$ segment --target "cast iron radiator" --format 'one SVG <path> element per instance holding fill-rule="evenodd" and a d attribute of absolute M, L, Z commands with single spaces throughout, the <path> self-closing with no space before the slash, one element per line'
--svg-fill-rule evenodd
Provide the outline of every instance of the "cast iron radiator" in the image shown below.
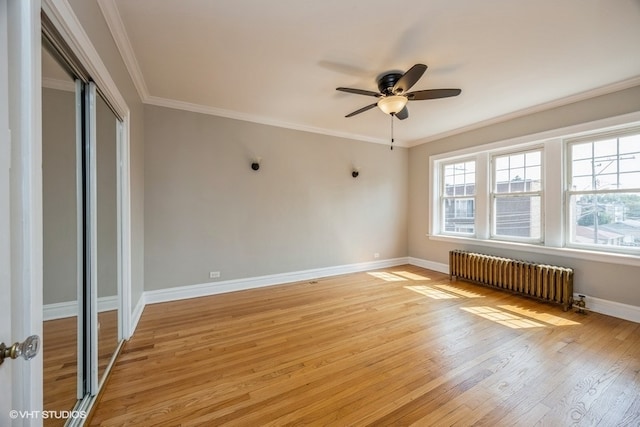
<path fill-rule="evenodd" d="M 545 301 L 562 304 L 565 311 L 571 307 L 573 300 L 573 269 L 556 266 L 532 263 L 523 261 L 458 250 L 452 250 L 449 254 L 449 264 L 450 280 L 457 278 L 506 290 Z"/>

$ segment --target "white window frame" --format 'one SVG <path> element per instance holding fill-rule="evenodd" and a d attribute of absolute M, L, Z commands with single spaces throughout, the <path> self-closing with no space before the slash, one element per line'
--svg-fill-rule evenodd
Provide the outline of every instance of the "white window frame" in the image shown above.
<path fill-rule="evenodd" d="M 493 152 L 490 157 L 491 185 L 489 194 L 490 212 L 490 239 L 539 244 L 544 243 L 544 191 L 546 182 L 544 177 L 545 165 L 545 154 L 544 145 L 535 145 L 520 149 Z M 528 196 L 540 196 L 540 222 L 538 225 L 540 229 L 540 236 L 536 238 L 521 237 L 497 234 L 496 226 L 497 218 L 496 205 L 497 199 L 513 197 L 525 197 Z M 540 152 L 541 158 L 541 182 L 542 186 L 539 191 L 505 192 L 501 194 L 497 192 L 497 184 L 496 158 L 518 154 L 532 153 L 530 152 Z"/>
<path fill-rule="evenodd" d="M 627 253 L 640 255 L 640 248 L 630 248 L 622 246 L 606 245 L 583 243 L 572 241 L 571 237 L 572 223 L 571 196 L 586 195 L 636 193 L 640 194 L 640 185 L 634 188 L 614 189 L 606 189 L 574 190 L 571 186 L 571 179 L 573 175 L 571 149 L 572 145 L 588 142 L 595 142 L 632 135 L 640 135 L 640 127 L 628 127 L 630 128 L 614 131 L 605 131 L 565 140 L 566 160 L 565 189 L 565 221 L 567 233 L 566 238 L 566 247 L 573 248 L 591 250 L 599 252 L 612 253 Z"/>
<path fill-rule="evenodd" d="M 477 190 L 477 185 L 474 181 L 474 194 L 471 196 L 466 195 L 460 196 L 453 195 L 448 197 L 445 193 L 445 180 L 444 175 L 446 167 L 451 165 L 469 162 L 475 162 L 474 166 L 476 171 L 476 182 L 477 180 L 477 162 L 475 158 L 468 158 L 466 159 L 457 159 L 453 161 L 443 163 L 440 168 L 439 202 L 440 220 L 440 228 L 444 234 L 458 235 L 471 236 L 475 236 L 476 225 L 477 197 L 476 198 Z M 473 224 L 474 232 L 450 231 L 446 231 L 445 220 L 446 222 L 445 205 L 445 200 L 452 200 L 456 201 L 463 199 L 473 199 L 474 203 L 474 220 Z"/>
<path fill-rule="evenodd" d="M 640 111 L 509 139 L 429 156 L 429 170 L 430 184 L 428 190 L 428 198 L 431 208 L 427 210 L 428 232 L 426 237 L 432 240 L 467 246 L 471 245 L 574 258 L 618 264 L 640 266 L 640 254 L 628 252 L 611 252 L 593 248 L 574 247 L 567 242 L 568 224 L 565 212 L 567 204 L 566 192 L 568 174 L 566 141 L 606 132 L 619 132 L 640 126 Z M 489 197 L 479 197 L 480 194 L 489 194 L 491 173 L 490 156 L 495 153 L 517 150 L 527 150 L 538 146 L 543 146 L 543 172 L 544 192 L 543 203 L 544 209 L 543 230 L 544 242 L 536 243 L 493 239 L 490 232 L 491 213 Z M 440 196 L 441 180 L 441 165 L 476 157 L 476 233 L 472 236 L 445 234 L 442 229 Z"/>

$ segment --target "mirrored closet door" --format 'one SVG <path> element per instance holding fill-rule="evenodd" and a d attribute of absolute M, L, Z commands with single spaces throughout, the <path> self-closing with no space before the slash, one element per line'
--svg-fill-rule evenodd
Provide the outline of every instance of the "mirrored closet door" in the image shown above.
<path fill-rule="evenodd" d="M 42 93 L 43 225 L 43 298 L 44 410 L 56 411 L 86 410 L 103 385 L 122 343 L 121 313 L 122 275 L 121 176 L 120 167 L 122 122 L 102 95 L 43 14 Z M 46 419 L 44 425 L 64 425 L 65 420 Z M 71 419 L 67 425 L 80 421 Z"/>

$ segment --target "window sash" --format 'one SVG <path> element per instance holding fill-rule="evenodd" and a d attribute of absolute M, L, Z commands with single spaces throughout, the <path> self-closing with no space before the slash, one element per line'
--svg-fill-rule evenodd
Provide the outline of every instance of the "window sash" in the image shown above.
<path fill-rule="evenodd" d="M 439 177 L 440 181 L 439 192 L 440 195 L 439 200 L 440 220 L 439 229 L 442 234 L 450 234 L 471 236 L 475 236 L 476 226 L 476 211 L 477 203 L 476 199 L 477 185 L 477 181 L 476 177 L 477 171 L 477 160 L 474 158 L 463 158 L 445 162 L 439 165 Z M 473 209 L 473 216 L 457 217 L 457 201 L 472 201 Z M 447 178 L 453 178 L 453 188 L 451 194 L 447 194 L 448 185 L 450 185 Z M 453 208 L 453 216 L 448 212 L 447 208 L 452 201 Z M 447 171 L 454 167 L 453 174 L 447 174 Z M 473 181 L 468 179 L 473 173 Z M 463 186 L 461 190 L 456 187 L 460 185 Z M 454 169 L 458 167 L 457 171 Z"/>
<path fill-rule="evenodd" d="M 620 254 L 630 255 L 640 266 L 640 253 L 636 248 L 590 247 L 571 243 L 571 198 L 595 192 L 584 188 L 570 189 L 573 168 L 572 161 L 571 144 L 588 142 L 603 141 L 613 138 L 621 138 L 618 151 L 625 155 L 633 155 L 636 159 L 619 162 L 619 173 L 633 172 L 637 167 L 637 161 L 640 157 L 640 147 L 636 148 L 640 129 L 640 111 L 559 129 L 555 129 L 433 155 L 429 157 L 431 184 L 429 188 L 429 199 L 432 207 L 428 213 L 430 238 L 450 242 L 467 242 L 471 244 L 483 244 L 489 247 L 511 248 L 513 243 L 522 244 L 521 248 L 529 247 L 530 251 L 542 253 L 565 254 L 569 253 L 617 262 L 621 259 Z M 493 235 L 494 199 L 494 157 L 519 152 L 533 151 L 542 148 L 542 168 L 540 174 L 543 182 L 541 188 L 541 230 L 542 238 L 538 241 L 521 241 Z M 447 164 L 476 160 L 475 217 L 475 232 L 463 235 L 445 230 L 444 209 L 444 178 L 443 169 Z M 606 188 L 595 190 L 600 194 L 625 193 L 640 194 L 640 180 L 635 181 L 635 176 L 629 175 L 625 184 L 624 177 L 619 178 L 627 188 Z M 495 197 L 506 197 L 509 193 L 500 193 Z"/>

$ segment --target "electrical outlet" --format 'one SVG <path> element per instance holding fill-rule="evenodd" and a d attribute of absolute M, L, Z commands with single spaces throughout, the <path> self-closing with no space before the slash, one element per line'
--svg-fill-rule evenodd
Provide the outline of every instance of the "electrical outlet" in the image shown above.
<path fill-rule="evenodd" d="M 380 257 L 380 254 L 376 252 L 376 253 L 373 254 L 373 256 L 376 260 L 377 259 Z"/>
<path fill-rule="evenodd" d="M 219 278 L 220 276 L 220 272 L 218 271 L 213 271 L 209 273 L 209 277 L 210 279 Z"/>

